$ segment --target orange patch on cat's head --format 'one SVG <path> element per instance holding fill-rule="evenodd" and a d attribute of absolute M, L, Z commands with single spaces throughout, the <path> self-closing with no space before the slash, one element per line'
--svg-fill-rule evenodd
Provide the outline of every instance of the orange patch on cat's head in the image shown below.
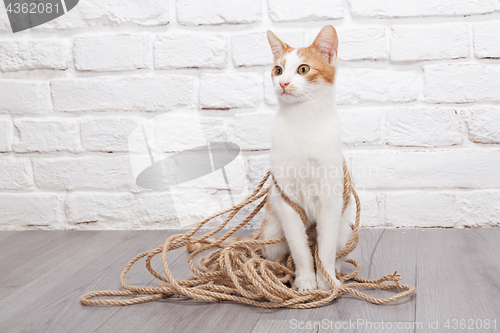
<path fill-rule="evenodd" d="M 306 64 L 311 68 L 309 72 L 305 75 L 305 79 L 311 82 L 317 82 L 322 80 L 328 83 L 333 84 L 336 70 L 335 66 L 329 63 L 325 57 L 321 54 L 314 45 L 312 45 L 306 48 L 299 48 L 297 53 L 304 59 L 304 64 Z"/>
<path fill-rule="evenodd" d="M 335 28 L 330 25 L 326 25 L 319 33 L 315 40 L 309 47 L 301 48 L 297 49 L 297 55 L 302 58 L 304 63 L 310 67 L 310 71 L 305 75 L 305 79 L 311 82 L 326 82 L 332 84 L 334 83 L 336 68 L 335 66 L 337 57 L 338 45 L 338 40 Z M 273 53 L 275 65 L 279 65 L 284 68 L 286 61 L 286 56 L 296 49 L 284 43 L 272 32 L 268 30 L 268 39 Z"/>
<path fill-rule="evenodd" d="M 272 31 L 268 30 L 267 33 L 268 40 L 274 57 L 274 60 L 275 64 L 280 64 L 284 66 L 286 55 L 294 50 L 294 48 L 283 42 L 275 35 Z"/>
<path fill-rule="evenodd" d="M 335 64 L 336 64 L 338 48 L 338 39 L 336 31 L 334 27 L 328 24 L 327 26 L 323 27 L 314 41 L 308 48 L 300 48 L 298 51 L 298 55 L 304 58 L 304 62 L 309 65 L 311 69 L 306 77 L 307 81 L 314 82 L 321 79 L 333 85 L 336 69 Z"/>

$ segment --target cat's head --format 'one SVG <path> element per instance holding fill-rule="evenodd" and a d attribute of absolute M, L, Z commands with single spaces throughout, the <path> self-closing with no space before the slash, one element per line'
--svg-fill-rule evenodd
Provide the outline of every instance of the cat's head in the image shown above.
<path fill-rule="evenodd" d="M 336 31 L 333 26 L 327 24 L 319 33 L 315 40 L 309 47 L 301 48 L 294 48 L 281 41 L 274 33 L 268 30 L 267 35 L 274 58 L 274 67 L 271 73 L 275 91 L 280 100 L 287 103 L 297 103 L 309 100 L 313 100 L 327 88 L 333 86 L 334 82 L 337 62 L 338 40 Z"/>

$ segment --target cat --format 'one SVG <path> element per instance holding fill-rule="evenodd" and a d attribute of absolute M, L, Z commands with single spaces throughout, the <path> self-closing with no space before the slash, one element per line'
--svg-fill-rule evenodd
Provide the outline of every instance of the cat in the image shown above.
<path fill-rule="evenodd" d="M 325 290 L 332 289 L 320 270 L 315 270 L 313 256 L 309 247 L 306 229 L 315 223 L 319 259 L 338 287 L 341 282 L 335 277 L 340 263 L 336 258 L 336 252 L 343 249 L 352 233 L 347 211 L 342 216 L 343 200 L 343 162 L 340 119 L 336 110 L 335 93 L 335 77 L 338 65 L 337 55 L 338 49 L 338 40 L 336 31 L 333 26 L 327 25 L 321 30 L 312 44 L 308 47 L 294 48 L 281 41 L 273 32 L 268 31 L 267 35 L 274 59 L 274 66 L 271 75 L 279 106 L 273 125 L 270 156 L 271 172 L 278 185 L 288 198 L 304 210 L 307 216 L 307 224 L 304 225 L 298 213 L 284 200 L 276 186 L 272 186 L 266 202 L 265 217 L 258 234 L 260 239 L 286 238 L 286 242 L 264 246 L 262 253 L 266 259 L 274 260 L 290 252 L 295 265 L 295 276 L 294 283 L 300 292 L 319 288 Z M 242 238 L 227 239 L 226 244 L 243 239 Z M 191 246 L 191 251 L 196 248 Z"/>

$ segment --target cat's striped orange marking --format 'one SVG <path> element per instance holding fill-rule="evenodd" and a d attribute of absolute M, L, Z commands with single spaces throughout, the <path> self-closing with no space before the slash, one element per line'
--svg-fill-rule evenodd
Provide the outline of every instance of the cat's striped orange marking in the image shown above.
<path fill-rule="evenodd" d="M 304 58 L 304 63 L 310 66 L 311 70 L 307 73 L 305 77 L 308 81 L 312 82 L 316 82 L 320 80 L 333 84 L 335 75 L 335 66 L 328 63 L 328 58 L 319 51 L 317 47 L 314 44 L 306 48 L 299 48 L 297 54 Z"/>

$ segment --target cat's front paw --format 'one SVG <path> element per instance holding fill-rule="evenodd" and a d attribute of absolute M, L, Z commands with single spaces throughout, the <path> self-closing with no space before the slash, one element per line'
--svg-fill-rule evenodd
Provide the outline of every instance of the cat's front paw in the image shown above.
<path fill-rule="evenodd" d="M 317 284 L 318 288 L 327 291 L 331 289 L 331 288 L 330 284 L 320 271 L 318 270 L 317 274 L 316 275 Z M 341 282 L 336 278 L 335 274 L 331 274 L 330 272 L 330 275 L 332 278 L 337 287 L 339 287 L 341 286 Z"/>
<path fill-rule="evenodd" d="M 297 287 L 299 291 L 304 291 L 313 290 L 317 288 L 317 283 L 316 278 L 314 274 L 311 274 L 307 275 L 301 275 L 295 278 L 294 283 Z"/>

